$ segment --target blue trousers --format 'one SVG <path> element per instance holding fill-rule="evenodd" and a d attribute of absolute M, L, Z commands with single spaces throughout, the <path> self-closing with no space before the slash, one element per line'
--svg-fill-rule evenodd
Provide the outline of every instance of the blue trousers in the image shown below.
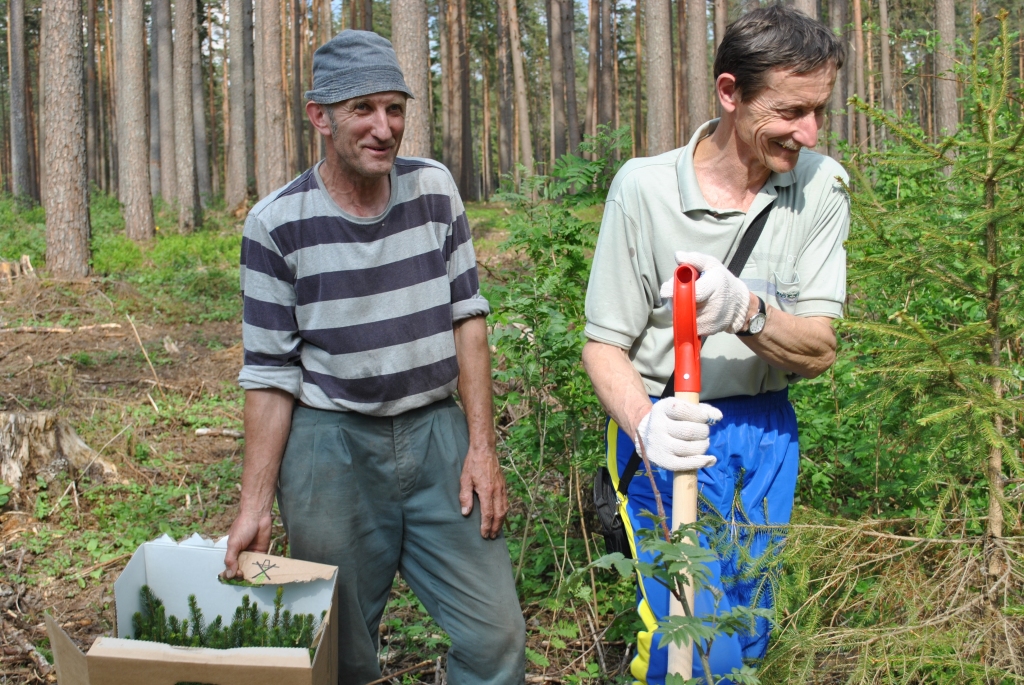
<path fill-rule="evenodd" d="M 718 614 L 741 604 L 751 607 L 773 608 L 781 567 L 780 553 L 792 511 L 799 461 L 796 417 L 785 390 L 749 397 L 735 397 L 709 401 L 723 412 L 723 420 L 711 428 L 709 453 L 717 457 L 717 464 L 698 472 L 698 520 L 713 525 L 712 533 L 701 539 L 702 546 L 714 548 L 719 558 L 711 567 L 714 586 L 723 593 L 717 609 Z M 664 685 L 667 668 L 667 647 L 659 648 L 660 635 L 656 631 L 656 622 L 668 615 L 670 594 L 664 586 L 651 579 L 638 578 L 638 611 L 647 629 L 637 635 L 637 653 L 631 664 L 631 674 L 640 684 Z M 753 635 L 719 636 L 713 643 L 709 661 L 714 674 L 723 675 L 765 656 L 771 624 L 759 618 Z M 634 554 L 640 560 L 651 561 L 651 555 L 639 549 L 635 531 L 652 525 L 641 513 L 658 511 L 649 479 L 642 465 L 624 497 L 620 495 L 619 510 L 631 538 Z M 633 440 L 609 418 L 606 433 L 607 464 L 615 486 L 634 448 Z M 652 470 L 667 516 L 671 519 L 672 473 L 653 465 Z M 697 616 L 716 613 L 715 597 L 709 589 L 696 594 L 694 602 Z M 693 677 L 703 677 L 703 669 L 695 650 Z"/>

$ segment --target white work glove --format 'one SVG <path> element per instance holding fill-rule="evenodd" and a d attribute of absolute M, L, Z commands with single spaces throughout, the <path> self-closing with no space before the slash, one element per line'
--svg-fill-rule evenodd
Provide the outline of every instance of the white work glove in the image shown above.
<path fill-rule="evenodd" d="M 677 251 L 675 255 L 676 264 L 689 264 L 702 273 L 696 282 L 695 295 L 697 306 L 697 319 L 698 335 L 704 337 L 725 331 L 734 334 L 744 329 L 747 323 L 750 304 L 750 295 L 748 287 L 719 261 L 713 257 L 697 252 Z M 674 278 L 661 285 L 661 299 L 672 299 L 674 290 Z"/>
<path fill-rule="evenodd" d="M 672 471 L 691 471 L 714 465 L 717 458 L 706 454 L 709 447 L 709 427 L 722 419 L 722 413 L 711 404 L 690 404 L 671 396 L 655 403 L 650 413 L 641 420 L 634 440 L 639 453 L 641 439 L 649 461 L 664 469 Z"/>

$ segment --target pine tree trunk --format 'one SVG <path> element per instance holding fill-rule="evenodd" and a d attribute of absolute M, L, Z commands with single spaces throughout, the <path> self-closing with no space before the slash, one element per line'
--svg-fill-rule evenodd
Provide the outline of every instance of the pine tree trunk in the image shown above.
<path fill-rule="evenodd" d="M 206 110 L 202 73 L 201 45 L 199 30 L 200 20 L 197 16 L 194 27 L 192 39 L 191 80 L 193 111 L 193 132 L 195 143 L 197 186 L 201 207 L 205 207 L 213 194 L 208 149 L 207 131 L 205 114 Z M 211 131 L 216 121 L 211 120 Z"/>
<path fill-rule="evenodd" d="M 488 35 L 485 31 L 482 36 L 482 113 L 481 168 L 482 186 L 481 191 L 483 200 L 488 202 L 493 191 L 493 181 L 491 135 L 491 113 L 489 47 Z"/>
<path fill-rule="evenodd" d="M 460 97 L 459 101 L 461 109 L 459 138 L 461 159 L 459 189 L 463 200 L 477 200 L 480 195 L 475 170 L 475 157 L 473 153 L 473 140 L 471 106 L 469 51 L 469 32 L 467 0 L 458 0 L 459 11 L 458 38 Z"/>
<path fill-rule="evenodd" d="M 817 0 L 794 0 L 793 4 L 793 8 L 801 12 L 814 19 L 818 19 L 818 11 Z"/>
<path fill-rule="evenodd" d="M 61 114 L 63 125 L 52 127 L 46 139 L 45 157 L 48 168 L 48 186 L 45 199 L 46 221 L 47 266 L 52 275 L 59 278 L 83 278 L 89 274 L 89 242 L 90 230 L 85 106 L 83 90 L 83 56 L 82 9 L 80 0 L 44 0 L 43 9 L 44 31 L 50 44 L 61 46 L 59 50 L 49 50 L 40 54 L 49 87 L 44 94 L 43 110 Z"/>
<path fill-rule="evenodd" d="M 534 176 L 534 167 L 533 146 L 529 122 L 530 114 L 528 105 L 525 73 L 521 49 L 520 32 L 516 0 L 507 0 L 510 44 L 513 69 L 514 84 L 522 164 L 525 168 L 527 176 Z"/>
<path fill-rule="evenodd" d="M 428 35 L 424 28 L 428 24 L 425 0 L 392 0 L 391 11 L 392 41 L 407 84 L 415 97 L 407 102 L 405 121 L 405 131 L 400 152 L 403 156 L 428 158 L 432 156 L 430 148 L 430 116 L 428 95 L 429 59 Z"/>
<path fill-rule="evenodd" d="M 728 23 L 728 18 L 727 0 L 714 0 L 714 46 L 716 53 L 723 39 Z"/>
<path fill-rule="evenodd" d="M 587 88 L 587 100 L 585 108 L 585 135 L 590 136 L 595 135 L 597 116 L 597 104 L 599 96 L 600 38 L 600 16 L 599 12 L 600 0 L 589 0 L 588 63 Z"/>
<path fill-rule="evenodd" d="M 45 163 L 45 139 L 48 128 L 42 125 L 45 120 L 43 109 L 47 85 L 45 72 L 43 68 L 43 60 L 37 58 L 37 71 L 38 97 L 32 99 L 32 118 L 31 125 L 36 137 L 36 144 L 33 149 L 34 155 L 32 162 L 33 173 L 36 180 L 36 193 L 40 203 L 45 203 L 47 187 L 46 188 L 48 168 Z M 47 49 L 45 26 L 40 26 L 37 56 L 45 54 Z M 30 99 L 32 96 L 32 91 L 30 87 Z"/>
<path fill-rule="evenodd" d="M 117 0 L 119 25 L 117 52 L 118 78 L 117 101 L 118 178 L 127 238 L 137 241 L 149 240 L 155 235 L 149 182 L 145 100 L 145 61 L 144 57 L 145 41 L 143 22 L 143 0 Z"/>
<path fill-rule="evenodd" d="M 677 0 L 676 15 L 677 26 L 675 30 L 678 42 L 678 57 L 676 77 L 676 103 L 678 122 L 678 136 L 677 143 L 684 146 L 688 143 L 690 135 L 690 124 L 687 106 L 687 98 L 688 88 L 686 70 L 686 52 L 687 48 L 686 33 L 686 0 Z"/>
<path fill-rule="evenodd" d="M 108 144 L 110 151 L 110 165 L 109 174 L 110 180 L 109 191 L 120 199 L 120 136 L 118 132 L 118 98 L 119 78 L 118 71 L 114 69 L 116 51 L 120 49 L 118 36 L 120 32 L 121 22 L 117 6 L 113 4 L 113 13 L 109 0 L 104 0 L 104 12 L 106 17 L 112 17 L 105 32 L 107 76 L 108 75 L 108 102 L 107 122 Z"/>
<path fill-rule="evenodd" d="M 97 127 L 98 121 L 97 98 L 96 55 L 96 0 L 86 0 L 86 33 L 85 64 L 86 104 L 86 150 L 88 177 L 89 183 L 98 185 L 99 181 L 97 148 L 98 142 Z"/>
<path fill-rule="evenodd" d="M 9 0 L 9 15 L 8 30 L 11 118 L 11 140 L 12 194 L 17 198 L 30 199 L 32 195 L 31 186 L 29 156 L 29 133 L 27 120 L 26 83 L 26 62 L 24 12 L 24 0 Z"/>
<path fill-rule="evenodd" d="M 256 187 L 256 152 L 257 130 L 256 120 L 257 114 L 256 104 L 257 80 L 254 21 L 254 0 L 242 0 L 243 35 L 242 42 L 242 59 L 244 83 L 244 110 L 246 169 L 245 185 L 247 194 L 254 194 Z M 262 98 L 258 98 L 261 103 L 259 112 L 262 117 Z M 262 89 L 262 82 L 258 85 Z"/>
<path fill-rule="evenodd" d="M 613 99 L 611 95 L 613 91 L 613 62 L 617 56 L 611 38 L 611 0 L 600 0 L 601 17 L 600 15 L 601 27 L 600 26 L 601 46 L 600 81 L 598 107 L 598 123 L 607 125 L 613 122 Z"/>
<path fill-rule="evenodd" d="M 258 54 L 258 76 L 262 91 L 260 114 L 257 119 L 257 193 L 259 198 L 263 198 L 286 183 L 288 174 L 286 154 L 283 144 L 285 130 L 285 101 L 281 70 L 282 64 L 280 47 L 282 39 L 282 30 L 279 6 L 271 0 L 259 0 L 256 5 L 259 9 Z"/>
<path fill-rule="evenodd" d="M 174 129 L 176 145 L 175 151 L 178 216 L 178 228 L 181 233 L 191 233 L 200 222 L 199 200 L 196 176 L 193 93 L 192 79 L 193 39 L 196 17 L 196 4 L 188 0 L 177 0 L 175 10 L 175 34 L 177 38 L 174 44 Z"/>
<path fill-rule="evenodd" d="M 498 1 L 497 11 L 499 39 L 497 50 L 498 88 L 498 146 L 499 174 L 503 177 L 512 171 L 514 154 L 514 137 L 513 82 L 509 43 L 508 18 L 505 2 Z"/>
<path fill-rule="evenodd" d="M 303 96 L 303 80 L 301 67 L 303 39 L 304 33 L 302 25 L 305 17 L 306 7 L 304 0 L 294 0 L 293 6 L 292 37 L 292 91 L 291 95 L 292 127 L 295 147 L 296 171 L 301 172 L 307 168 L 306 149 L 304 142 L 305 121 L 306 117 Z"/>
<path fill-rule="evenodd" d="M 577 154 L 581 140 L 576 88 L 575 50 L 574 36 L 575 20 L 575 14 L 574 10 L 575 0 L 558 0 L 562 13 L 560 25 L 562 46 L 565 91 L 566 97 L 567 131 L 569 153 Z"/>
<path fill-rule="evenodd" d="M 361 18 L 362 20 L 362 29 L 368 31 L 373 31 L 373 0 L 361 0 L 362 4 Z"/>
<path fill-rule="evenodd" d="M 865 51 L 863 35 L 863 20 L 861 8 L 861 0 L 853 0 L 853 31 L 854 47 L 851 59 L 854 65 L 856 84 L 856 94 L 862 99 L 867 100 L 867 95 L 865 85 Z M 862 112 L 856 112 L 857 144 L 862 151 L 868 150 L 868 129 L 866 115 Z"/>
<path fill-rule="evenodd" d="M 552 123 L 552 159 L 556 160 L 568 152 L 567 133 L 565 64 L 562 35 L 562 0 L 548 0 L 546 4 L 548 24 L 548 40 L 550 75 L 552 98 L 550 104 Z"/>
<path fill-rule="evenodd" d="M 447 125 L 445 133 L 446 164 L 457 184 L 461 186 L 462 168 L 462 142 L 460 137 L 462 132 L 462 96 L 461 61 L 459 39 L 460 31 L 459 0 L 445 0 L 442 10 L 445 14 L 444 19 L 445 36 L 447 51 L 447 71 L 442 73 L 446 83 L 446 117 Z"/>
<path fill-rule="evenodd" d="M 646 148 L 644 141 L 644 133 L 642 101 L 643 66 L 644 62 L 642 34 L 642 0 L 635 0 L 635 17 L 634 24 L 636 65 L 635 74 L 633 145 L 633 157 L 644 156 Z"/>
<path fill-rule="evenodd" d="M 252 138 L 248 137 L 248 129 L 246 109 L 245 42 L 244 0 L 229 0 L 228 11 L 229 30 L 228 43 L 229 56 L 227 80 L 229 97 L 229 128 L 226 132 L 226 142 L 225 203 L 229 210 L 234 210 L 246 201 L 248 182 L 247 166 L 249 155 L 248 147 L 252 145 Z"/>
<path fill-rule="evenodd" d="M 881 97 L 883 110 L 890 111 L 894 110 L 893 93 L 892 66 L 890 52 L 890 26 L 888 12 L 888 0 L 879 0 L 880 48 L 880 52 L 882 88 Z"/>
<path fill-rule="evenodd" d="M 151 14 L 150 47 L 149 51 L 148 70 L 149 77 L 148 86 L 149 147 L 151 193 L 154 198 L 161 197 L 161 148 L 160 125 L 159 90 L 159 53 L 158 46 L 160 34 L 155 28 L 156 20 L 152 7 Z"/>
<path fill-rule="evenodd" d="M 694 130 L 708 120 L 710 113 L 709 84 L 707 46 L 707 27 L 706 4 L 703 0 L 687 0 L 687 63 L 688 101 L 687 106 L 690 124 Z"/>
<path fill-rule="evenodd" d="M 935 53 L 935 77 L 934 95 L 936 119 L 936 136 L 952 135 L 956 132 L 958 121 L 958 112 L 956 78 L 953 69 L 955 57 L 955 6 L 953 0 L 936 0 L 935 5 L 936 27 L 940 41 Z"/>
<path fill-rule="evenodd" d="M 161 176 L 160 181 L 161 195 L 166 202 L 171 203 L 178 199 L 176 157 L 174 85 L 174 55 L 171 30 L 171 19 L 170 0 L 152 0 L 154 22 L 154 30 L 158 37 L 157 45 L 158 59 L 158 88 L 160 121 L 159 125 L 161 157 Z"/>
<path fill-rule="evenodd" d="M 646 31 L 648 52 L 647 89 L 647 128 L 648 154 L 652 156 L 671 150 L 675 147 L 674 132 L 675 123 L 671 39 L 671 17 L 670 0 L 648 0 L 646 7 Z"/>

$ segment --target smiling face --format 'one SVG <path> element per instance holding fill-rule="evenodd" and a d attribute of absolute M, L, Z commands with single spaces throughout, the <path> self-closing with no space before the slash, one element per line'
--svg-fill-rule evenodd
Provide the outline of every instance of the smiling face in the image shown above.
<path fill-rule="evenodd" d="M 404 133 L 406 96 L 398 92 L 385 92 L 354 98 L 332 105 L 322 105 L 329 121 L 331 144 L 338 156 L 342 172 L 357 177 L 362 180 L 370 180 L 388 175 L 392 168 Z"/>
<path fill-rule="evenodd" d="M 773 172 L 784 173 L 792 170 L 797 164 L 801 147 L 815 147 L 836 77 L 835 64 L 827 63 L 813 71 L 797 74 L 781 69 L 773 69 L 767 76 L 764 89 L 752 98 L 744 98 L 734 87 L 734 81 L 729 73 L 720 75 L 717 83 L 723 109 L 731 117 L 735 130 L 740 154 L 748 164 L 757 164 Z"/>

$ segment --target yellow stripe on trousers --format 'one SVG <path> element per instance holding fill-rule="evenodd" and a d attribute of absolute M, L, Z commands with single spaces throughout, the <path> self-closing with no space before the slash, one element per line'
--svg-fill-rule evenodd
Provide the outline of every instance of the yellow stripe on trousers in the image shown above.
<path fill-rule="evenodd" d="M 655 615 L 650 606 L 642 580 L 638 573 L 637 580 L 643 598 L 638 607 L 638 612 L 647 630 L 637 632 L 637 653 L 630 664 L 630 672 L 636 680 L 635 684 L 646 685 L 650 659 L 650 654 L 657 623 Z M 616 491 L 618 510 L 627 534 L 633 557 L 637 558 L 636 540 L 627 508 L 628 496 L 618 492 L 619 479 L 618 450 L 618 436 L 619 428 L 614 420 L 609 419 L 606 436 L 607 452 L 607 467 Z"/>

